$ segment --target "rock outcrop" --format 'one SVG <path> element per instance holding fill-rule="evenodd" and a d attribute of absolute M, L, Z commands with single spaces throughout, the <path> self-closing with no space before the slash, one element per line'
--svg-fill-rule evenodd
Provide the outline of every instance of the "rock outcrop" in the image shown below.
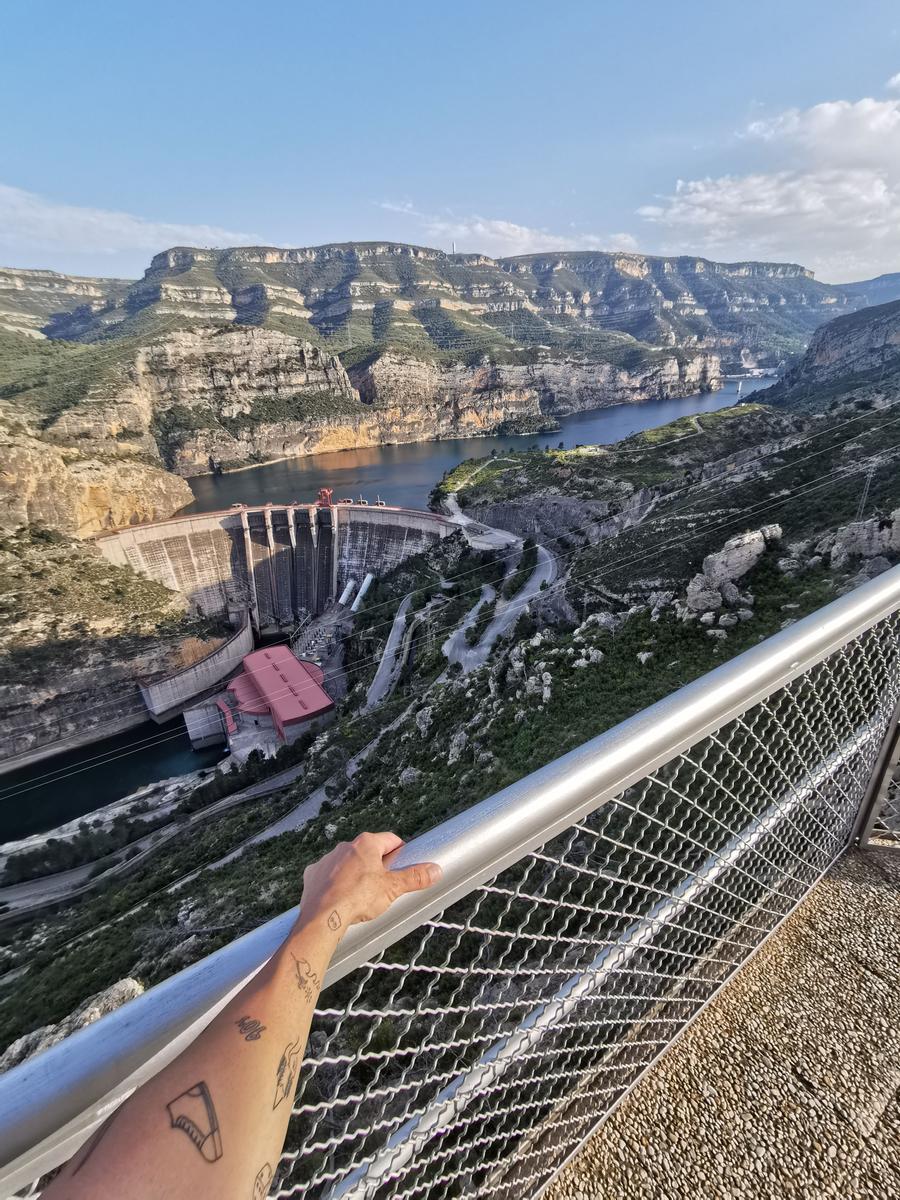
<path fill-rule="evenodd" d="M 756 564 L 765 552 L 767 540 L 763 530 L 753 530 L 735 536 L 727 540 L 721 550 L 706 556 L 703 562 L 702 576 L 715 586 L 733 582 L 749 572 Z M 770 526 L 768 541 L 777 541 L 781 536 L 781 529 L 777 526 Z"/>
<path fill-rule="evenodd" d="M 816 331 L 802 360 L 772 388 L 757 394 L 755 398 L 768 403 L 784 405 L 821 405 L 823 400 L 840 396 L 848 398 L 855 393 L 873 400 L 893 396 L 900 369 L 900 301 L 894 301 L 834 319 Z"/>
<path fill-rule="evenodd" d="M 139 689 L 139 680 L 151 681 L 193 663 L 221 645 L 225 632 L 219 623 L 192 615 L 187 597 L 126 567 L 110 564 L 94 546 L 51 530 L 33 526 L 0 535 L 0 575 L 4 598 L 0 618 L 0 761 L 19 765 L 108 736 L 147 720 L 147 710 Z"/>
<path fill-rule="evenodd" d="M 829 555 L 831 567 L 843 567 L 854 558 L 871 559 L 876 557 L 900 554 L 900 509 L 895 509 L 886 519 L 874 518 L 842 526 L 833 534 L 827 535 L 816 544 L 814 550 L 814 556 Z"/>
<path fill-rule="evenodd" d="M 782 536 L 780 525 L 772 524 L 757 530 L 748 531 L 729 538 L 720 551 L 711 553 L 704 558 L 701 572 L 693 576 L 687 585 L 685 605 L 689 612 L 706 614 L 710 617 L 726 603 L 734 605 L 743 603 L 745 599 L 734 582 L 747 574 L 755 567 L 769 547 L 778 543 Z"/>
<path fill-rule="evenodd" d="M 653 398 L 682 397 L 720 384 L 720 364 L 714 355 L 699 353 L 686 359 L 662 352 L 636 364 L 632 370 L 609 363 L 551 360 L 529 365 L 508 364 L 450 365 L 385 353 L 360 370 L 350 372 L 362 400 L 372 405 L 387 440 L 419 440 L 429 428 L 433 437 L 467 436 L 493 432 L 512 417 L 539 422 L 548 418 L 619 403 L 631 403 Z"/>
<path fill-rule="evenodd" d="M 0 1057 L 0 1073 L 10 1070 L 14 1066 L 62 1041 L 73 1033 L 89 1025 L 144 993 L 144 987 L 139 981 L 132 978 L 126 978 L 90 997 L 70 1015 L 57 1023 L 45 1025 L 36 1029 L 12 1042 Z"/>
<path fill-rule="evenodd" d="M 132 361 L 76 405 L 65 410 L 47 426 L 44 437 L 67 445 L 73 441 L 105 454 L 138 453 L 151 456 L 183 477 L 279 458 L 377 443 L 380 439 L 338 359 L 305 341 L 271 330 L 251 328 L 222 329 L 210 328 L 172 333 L 138 350 Z"/>
<path fill-rule="evenodd" d="M 78 457 L 78 451 L 50 445 L 31 436 L 0 433 L 0 527 L 13 528 L 26 524 L 42 524 L 82 537 L 99 531 L 167 517 L 190 502 L 193 497 L 187 483 L 161 468 L 130 458 Z"/>

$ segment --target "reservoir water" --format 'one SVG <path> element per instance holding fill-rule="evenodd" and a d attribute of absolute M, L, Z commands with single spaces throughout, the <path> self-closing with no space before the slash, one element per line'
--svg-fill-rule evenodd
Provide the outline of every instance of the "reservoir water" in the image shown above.
<path fill-rule="evenodd" d="M 363 496 L 371 502 L 379 496 L 391 505 L 427 509 L 431 490 L 444 474 L 465 459 L 489 456 L 493 450 L 526 449 L 530 446 L 572 448 L 577 444 L 609 444 L 639 431 L 664 424 L 681 416 L 712 411 L 735 404 L 738 382 L 729 379 L 721 390 L 682 398 L 613 406 L 561 418 L 559 432 L 509 437 L 491 436 L 382 446 L 312 455 L 215 476 L 200 476 L 188 481 L 196 499 L 183 512 L 205 512 L 225 509 L 237 502 L 252 504 L 314 501 L 319 487 L 333 487 L 335 498 Z M 742 397 L 772 383 L 770 379 L 742 380 Z"/>
<path fill-rule="evenodd" d="M 189 481 L 196 500 L 184 512 L 202 512 L 228 508 L 233 503 L 312 501 L 321 486 L 333 487 L 335 498 L 364 496 L 371 501 L 379 495 L 390 504 L 426 509 L 433 486 L 461 460 L 529 446 L 573 448 L 576 444 L 607 444 L 686 415 L 712 411 L 735 403 L 738 383 L 729 380 L 721 390 L 677 399 L 610 407 L 561 418 L 559 432 L 515 437 L 483 437 L 378 447 L 314 455 L 217 476 L 202 476 Z M 221 756 L 216 751 L 192 752 L 180 718 L 163 727 L 148 723 L 107 740 L 66 753 L 0 777 L 0 842 L 46 830 L 118 799 L 147 784 L 208 765 Z M 742 397 L 772 381 L 744 380 Z"/>

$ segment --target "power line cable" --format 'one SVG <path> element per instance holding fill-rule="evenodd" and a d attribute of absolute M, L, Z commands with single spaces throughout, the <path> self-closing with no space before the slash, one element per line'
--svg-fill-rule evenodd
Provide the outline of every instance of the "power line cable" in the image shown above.
<path fill-rule="evenodd" d="M 860 435 L 856 435 L 841 442 L 827 446 L 800 459 L 776 466 L 775 471 L 794 468 L 826 452 L 836 450 L 854 440 Z M 818 431 L 795 443 L 786 449 L 792 449 L 811 440 L 815 437 L 825 433 L 832 433 L 843 425 L 848 425 L 870 414 L 860 414 L 860 416 L 849 419 L 832 426 L 827 430 Z M 577 526 L 553 538 L 544 540 L 541 544 L 545 547 L 553 544 L 561 539 L 588 530 L 596 521 L 591 521 L 582 526 Z M 672 496 L 694 488 L 701 488 L 705 486 L 702 482 L 684 485 L 665 494 L 661 499 L 667 500 Z M 747 480 L 735 482 L 717 490 L 714 495 L 723 495 L 745 485 Z M 394 624 L 394 616 L 387 620 L 379 623 L 367 629 L 365 633 L 370 634 Z M 472 596 L 481 591 L 481 583 L 456 595 L 459 597 Z M 361 660 L 350 670 L 356 670 L 377 661 L 381 657 L 378 655 L 366 660 Z M 509 554 L 498 554 L 496 561 L 501 562 L 518 556 L 520 552 L 518 548 Z M 690 501 L 676 506 L 670 510 L 669 515 L 673 515 L 685 510 L 694 501 Z M 373 612 L 380 608 L 394 606 L 394 599 L 380 603 L 365 611 Z M 104 702 L 99 704 L 82 708 L 82 712 L 105 708 L 109 702 Z M 900 418 L 895 418 L 876 427 L 878 432 L 890 425 L 896 424 Z M 771 451 L 767 455 L 759 457 L 768 457 L 775 454 L 784 453 L 786 448 L 782 447 Z M 273 645 L 288 644 L 289 638 L 283 638 L 268 644 Z M 483 568 L 480 566 L 463 573 L 459 578 L 479 571 Z M 279 695 L 289 695 L 289 690 L 285 689 Z M 456 625 L 443 627 L 444 631 L 448 631 Z M 573 547 L 573 557 L 580 547 Z M 896 407 L 900 405 L 899 401 L 888 407 Z M 140 711 L 139 705 L 132 711 Z M 610 568 L 617 564 L 611 563 Z M 834 470 L 840 471 L 841 467 Z M 438 632 L 442 631 L 438 626 Z M 4 795 L 0 790 L 0 796 Z"/>
<path fill-rule="evenodd" d="M 726 527 L 750 515 L 758 515 L 773 508 L 781 507 L 789 496 L 811 493 L 858 472 L 867 460 L 859 464 L 839 467 L 821 479 L 787 490 L 777 497 L 761 503 L 723 520 L 718 519 L 692 532 L 682 539 L 629 558 L 617 559 L 582 574 L 564 577 L 539 594 L 543 596 L 576 582 L 596 578 L 618 568 L 649 559 L 662 552 L 682 547 L 691 541 L 709 532 Z M 140 751 L 143 747 L 109 756 L 94 765 L 87 764 L 60 775 L 51 781 L 55 783 L 63 779 Z M 18 789 L 0 789 L 0 798 L 9 798 L 42 786 L 43 776 Z M 359 661 L 346 669 L 346 674 L 355 673 L 380 659 L 380 655 Z M 520 601 L 513 597 L 504 611 L 520 609 L 524 611 L 533 598 Z M 449 632 L 458 628 L 458 621 L 450 625 L 437 628 L 435 632 Z M 183 731 L 159 738 L 161 742 L 184 736 Z M 289 693 L 291 689 L 284 689 L 278 693 L 273 693 L 270 699 L 276 699 Z M 366 714 L 361 714 L 345 723 L 345 727 L 354 724 Z M 734 484 L 732 488 L 742 485 Z"/>

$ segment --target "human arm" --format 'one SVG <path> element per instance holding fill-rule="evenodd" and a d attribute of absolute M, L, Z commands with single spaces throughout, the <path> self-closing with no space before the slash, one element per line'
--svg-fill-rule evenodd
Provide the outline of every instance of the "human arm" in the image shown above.
<path fill-rule="evenodd" d="M 403 844 L 395 834 L 362 834 L 351 843 L 343 843 L 305 871 L 299 916 L 288 937 L 271 959 L 173 1062 L 134 1093 L 71 1159 L 43 1194 L 46 1200 L 118 1200 L 125 1195 L 134 1200 L 205 1200 L 262 1200 L 268 1193 L 282 1147 L 313 1012 L 324 975 L 338 943 L 349 925 L 381 915 L 399 895 L 431 886 L 441 875 L 434 863 L 390 871 L 382 858 Z"/>

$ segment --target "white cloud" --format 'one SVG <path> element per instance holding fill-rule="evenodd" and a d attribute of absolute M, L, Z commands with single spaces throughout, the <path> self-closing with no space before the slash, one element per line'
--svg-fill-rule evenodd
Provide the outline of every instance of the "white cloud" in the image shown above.
<path fill-rule="evenodd" d="M 379 203 L 381 208 L 411 218 L 418 226 L 427 240 L 447 249 L 454 241 L 459 252 L 480 252 L 496 257 L 511 256 L 557 250 L 637 250 L 637 244 L 632 235 L 624 233 L 606 235 L 588 234 L 560 234 L 498 218 L 486 218 L 478 215 L 430 214 L 419 211 L 408 201 L 398 202 L 387 201 Z"/>
<path fill-rule="evenodd" d="M 42 257 L 57 261 L 61 258 L 90 258 L 96 261 L 107 259 L 120 263 L 124 257 L 133 258 L 143 267 L 151 254 L 175 245 L 217 246 L 253 243 L 256 239 L 252 235 L 211 226 L 154 221 L 128 213 L 60 203 L 22 189 L 0 184 L 0 262 L 16 257 L 32 265 Z"/>
<path fill-rule="evenodd" d="M 900 91 L 900 71 L 891 77 L 887 82 L 886 89 L 890 91 Z"/>
<path fill-rule="evenodd" d="M 865 99 L 854 102 L 841 100 L 783 112 L 772 118 L 754 121 L 743 131 L 743 138 L 763 146 L 772 159 L 771 169 L 750 174 L 678 181 L 673 192 L 640 209 L 639 214 L 664 233 L 666 252 L 703 253 L 718 258 L 791 260 L 812 267 L 820 277 L 837 282 L 900 269 L 900 100 Z"/>

